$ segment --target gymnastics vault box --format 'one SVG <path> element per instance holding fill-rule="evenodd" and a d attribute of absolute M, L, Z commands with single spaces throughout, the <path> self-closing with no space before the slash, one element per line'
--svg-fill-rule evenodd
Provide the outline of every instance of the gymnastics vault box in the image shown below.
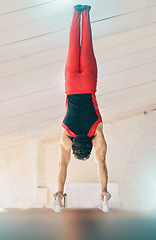
<path fill-rule="evenodd" d="M 67 193 L 66 202 L 66 207 L 69 208 L 95 208 L 102 207 L 101 194 L 101 185 L 98 183 L 66 183 L 65 190 L 66 195 Z M 110 200 L 109 201 L 109 207 L 112 208 L 120 208 L 119 188 L 119 187 L 118 183 L 108 183 L 107 187 L 108 191 L 112 196 Z"/>

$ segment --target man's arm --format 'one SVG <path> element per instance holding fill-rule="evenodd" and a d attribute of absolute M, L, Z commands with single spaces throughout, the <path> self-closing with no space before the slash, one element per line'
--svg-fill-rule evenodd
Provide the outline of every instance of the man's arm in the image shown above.
<path fill-rule="evenodd" d="M 58 191 L 59 191 L 63 192 L 66 179 L 67 169 L 68 163 L 69 165 L 70 158 L 70 154 L 71 150 L 70 149 L 66 149 L 62 143 L 60 143 L 60 156 L 59 167 L 58 182 Z"/>
<path fill-rule="evenodd" d="M 104 199 L 104 195 L 107 195 L 108 199 L 112 196 L 107 192 L 107 191 L 108 173 L 105 159 L 106 157 L 107 146 L 106 143 L 103 133 L 103 128 L 102 124 L 100 124 L 97 129 L 95 138 L 93 140 L 93 144 L 95 152 L 95 158 L 98 164 L 99 179 L 101 184 L 101 197 L 102 201 Z"/>
<path fill-rule="evenodd" d="M 53 195 L 56 200 L 56 196 L 58 196 L 58 194 L 61 198 L 62 200 L 63 196 L 64 187 L 65 183 L 67 174 L 67 167 L 69 163 L 70 159 L 71 150 L 72 144 L 69 138 L 64 130 L 63 131 L 60 139 L 59 148 L 60 157 L 59 164 L 58 182 L 58 192 Z"/>

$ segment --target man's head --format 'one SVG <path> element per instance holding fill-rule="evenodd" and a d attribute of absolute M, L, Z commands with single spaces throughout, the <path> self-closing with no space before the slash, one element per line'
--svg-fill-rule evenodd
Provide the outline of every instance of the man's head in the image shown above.
<path fill-rule="evenodd" d="M 79 134 L 81 135 L 77 135 L 73 140 L 72 146 L 73 152 L 73 153 L 75 157 L 76 158 L 80 160 L 85 160 L 89 158 L 91 153 L 92 147 L 92 142 L 91 138 L 90 138 L 85 134 Z"/>

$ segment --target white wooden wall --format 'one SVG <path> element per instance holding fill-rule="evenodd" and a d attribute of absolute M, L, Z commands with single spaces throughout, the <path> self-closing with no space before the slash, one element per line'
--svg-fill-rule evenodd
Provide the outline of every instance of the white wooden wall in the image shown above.
<path fill-rule="evenodd" d="M 0 165 L 1 177 L 0 186 L 4 193 L 0 201 L 0 205 L 11 206 L 35 206 L 35 192 L 38 185 L 47 184 L 52 191 L 52 183 L 56 184 L 58 166 L 56 160 L 58 160 L 57 146 L 61 129 L 61 122 L 65 112 L 64 77 L 64 68 L 67 56 L 70 26 L 73 12 L 73 5 L 81 3 L 77 0 L 0 0 L 0 135 Z M 156 0 L 89 0 L 81 2 L 92 6 L 91 17 L 94 47 L 99 69 L 97 98 L 103 119 L 110 148 L 115 149 L 108 154 L 108 158 L 112 160 L 108 161 L 110 182 L 118 182 L 121 186 L 121 194 L 122 208 L 138 207 L 138 201 L 144 208 L 143 195 L 150 194 L 150 204 L 153 208 L 155 201 L 152 191 L 156 190 L 153 184 L 155 178 L 154 165 L 155 112 L 156 106 L 156 86 L 155 82 L 156 76 Z M 69 180 L 74 182 L 82 180 L 89 182 L 98 182 L 97 173 L 92 174 L 96 168 L 92 158 L 91 162 L 87 163 L 91 174 L 84 176 L 74 174 L 75 165 L 70 166 Z M 131 194 L 128 189 L 134 191 L 137 201 L 130 199 Z M 114 166 L 119 167 L 120 174 L 114 171 Z M 150 188 L 141 189 L 144 183 Z M 39 173 L 37 169 L 37 159 L 39 159 Z M 126 168 L 126 163 L 131 166 L 130 170 Z M 83 173 L 86 173 L 86 169 L 83 165 Z M 148 115 L 142 115 L 145 110 Z M 120 152 L 125 153 L 122 158 Z M 144 165 L 140 165 L 144 159 Z M 47 143 L 49 148 L 45 149 Z M 53 201 L 50 194 L 49 199 Z M 148 176 L 146 171 L 148 166 Z M 138 137 L 140 141 L 138 146 Z M 121 135 L 121 143 L 119 140 Z"/>

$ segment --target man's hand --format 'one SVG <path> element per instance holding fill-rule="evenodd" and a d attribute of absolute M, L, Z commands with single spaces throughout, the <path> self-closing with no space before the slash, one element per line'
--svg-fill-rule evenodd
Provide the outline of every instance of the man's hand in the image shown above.
<path fill-rule="evenodd" d="M 56 205 L 56 197 L 59 196 L 61 200 L 65 197 L 64 196 L 63 192 L 59 191 L 53 194 L 53 196 L 55 201 L 54 204 L 54 208 Z M 65 206 L 61 204 L 62 208 L 63 207 Z"/>
<path fill-rule="evenodd" d="M 108 201 L 111 197 L 111 194 L 109 192 L 105 191 L 104 190 L 101 194 L 101 200 L 104 201 L 104 196 L 106 195 L 108 199 Z"/>
<path fill-rule="evenodd" d="M 59 191 L 55 193 L 54 192 L 53 196 L 56 201 L 56 197 L 59 196 L 61 199 L 62 200 L 64 196 L 63 192 Z"/>

